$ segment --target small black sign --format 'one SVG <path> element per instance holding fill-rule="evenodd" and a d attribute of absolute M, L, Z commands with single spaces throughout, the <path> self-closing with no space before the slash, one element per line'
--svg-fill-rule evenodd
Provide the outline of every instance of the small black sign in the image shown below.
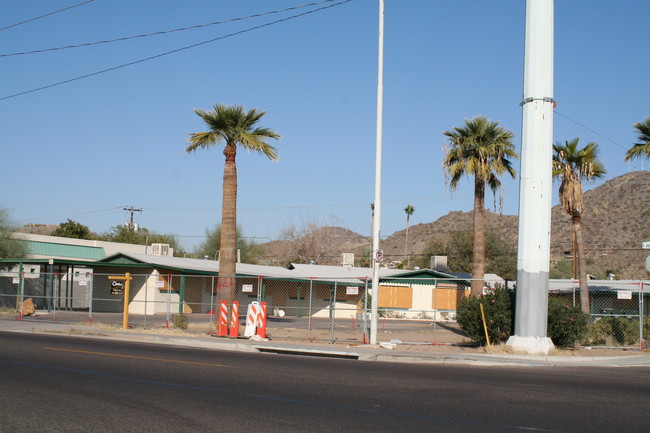
<path fill-rule="evenodd" d="M 124 293 L 124 283 L 120 281 L 111 281 L 111 295 L 123 295 Z"/>

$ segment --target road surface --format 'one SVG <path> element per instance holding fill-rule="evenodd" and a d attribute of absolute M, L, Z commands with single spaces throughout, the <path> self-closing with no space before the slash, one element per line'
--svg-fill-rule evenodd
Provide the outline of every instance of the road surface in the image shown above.
<path fill-rule="evenodd" d="M 650 432 L 650 368 L 528 368 L 398 364 L 287 355 L 245 353 L 141 344 L 70 337 L 0 332 L 0 432 L 94 432 L 421 432 L 604 432 L 633 433 Z"/>

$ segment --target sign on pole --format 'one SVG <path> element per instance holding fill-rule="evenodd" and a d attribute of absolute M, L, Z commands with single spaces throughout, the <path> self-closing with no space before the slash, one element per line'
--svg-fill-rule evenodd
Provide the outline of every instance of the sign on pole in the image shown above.
<path fill-rule="evenodd" d="M 376 252 L 375 257 L 376 261 L 381 262 L 382 262 L 384 257 L 383 250 L 381 249 L 377 249 Z"/>

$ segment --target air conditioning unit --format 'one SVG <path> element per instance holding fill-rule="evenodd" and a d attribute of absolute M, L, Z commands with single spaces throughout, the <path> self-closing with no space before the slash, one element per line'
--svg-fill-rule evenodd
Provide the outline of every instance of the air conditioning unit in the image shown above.
<path fill-rule="evenodd" d="M 168 244 L 157 243 L 153 243 L 151 246 L 152 251 L 152 255 L 164 256 L 168 256 L 169 255 L 170 245 Z"/>
<path fill-rule="evenodd" d="M 447 261 L 447 256 L 431 256 L 430 259 L 430 269 L 433 270 L 444 272 L 448 272 L 449 271 Z"/>
<path fill-rule="evenodd" d="M 344 266 L 349 267 L 353 267 L 354 265 L 354 253 L 342 253 L 340 257 L 341 265 Z"/>

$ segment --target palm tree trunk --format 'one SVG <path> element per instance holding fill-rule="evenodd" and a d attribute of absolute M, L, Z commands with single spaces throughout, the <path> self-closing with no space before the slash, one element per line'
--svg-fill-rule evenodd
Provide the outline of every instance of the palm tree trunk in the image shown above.
<path fill-rule="evenodd" d="M 226 158 L 224 167 L 223 184 L 221 236 L 218 285 L 217 291 L 219 300 L 225 300 L 230 303 L 236 299 L 236 217 L 237 193 L 236 146 L 234 143 L 229 143 L 223 151 Z"/>
<path fill-rule="evenodd" d="M 410 257 L 408 254 L 408 243 L 409 223 L 409 216 L 407 213 L 406 231 L 405 250 L 405 254 L 407 262 L 407 268 L 411 267 L 410 266 Z"/>
<path fill-rule="evenodd" d="M 579 276 L 580 300 L 581 310 L 588 315 L 590 312 L 590 305 L 589 290 L 587 282 L 588 280 L 586 259 L 584 246 L 584 242 L 581 225 L 581 215 L 573 215 L 572 217 L 574 232 L 576 238 Z"/>
<path fill-rule="evenodd" d="M 471 296 L 476 297 L 481 295 L 484 284 L 485 262 L 485 221 L 484 204 L 485 186 L 484 182 L 475 177 L 474 203 L 473 222 L 473 248 L 472 269 Z"/>

